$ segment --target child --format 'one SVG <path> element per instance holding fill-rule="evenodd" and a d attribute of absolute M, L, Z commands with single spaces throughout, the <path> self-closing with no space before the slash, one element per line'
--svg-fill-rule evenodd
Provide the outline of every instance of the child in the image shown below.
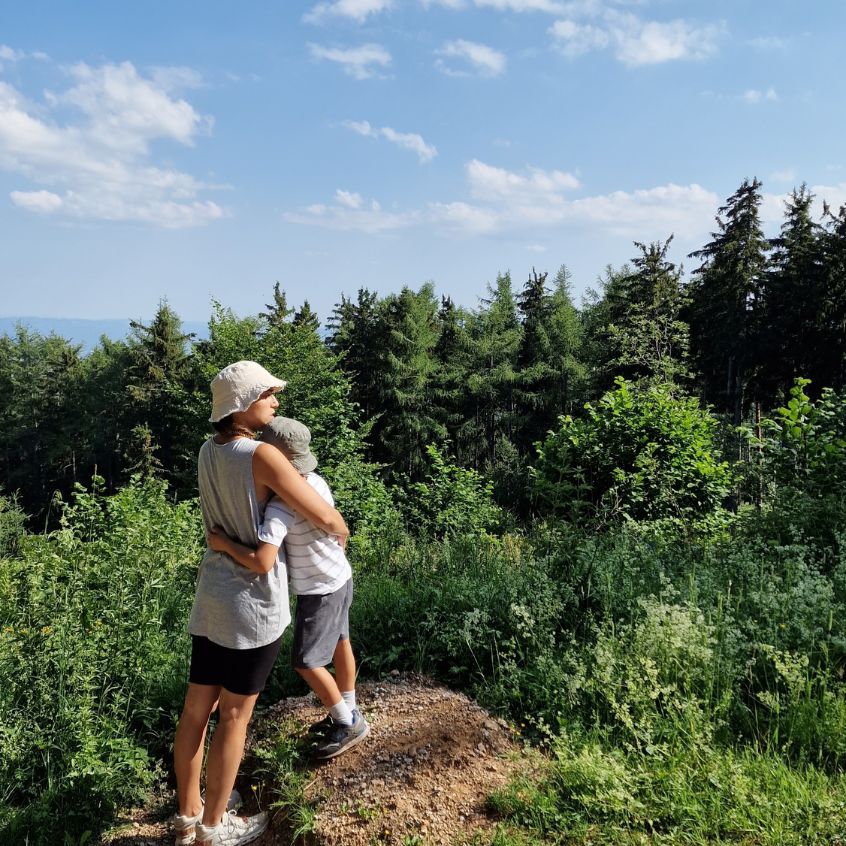
<path fill-rule="evenodd" d="M 241 565 L 262 572 L 272 568 L 283 541 L 291 591 L 297 595 L 292 662 L 294 667 L 329 711 L 329 715 L 309 728 L 315 739 L 315 756 L 321 760 L 335 757 L 363 740 L 369 732 L 369 726 L 356 706 L 355 693 L 356 666 L 349 638 L 349 609 L 352 598 L 352 572 L 342 547 L 337 540 L 295 513 L 276 496 L 267 503 L 257 550 L 246 547 L 215 529 L 209 539 L 212 547 L 226 553 Z M 261 439 L 280 449 L 304 478 L 329 504 L 334 505 L 331 491 L 323 478 L 314 472 L 318 462 L 309 447 L 311 436 L 307 427 L 295 419 L 276 417 L 263 430 Z M 330 663 L 335 667 L 335 678 L 325 668 Z"/>

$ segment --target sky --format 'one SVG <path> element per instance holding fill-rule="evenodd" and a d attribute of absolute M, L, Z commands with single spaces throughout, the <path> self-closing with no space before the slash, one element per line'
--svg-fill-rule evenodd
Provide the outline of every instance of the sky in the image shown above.
<path fill-rule="evenodd" d="M 690 271 L 697 263 L 686 254 L 707 242 L 719 207 L 744 179 L 757 176 L 765 185 L 762 212 L 768 233 L 778 231 L 786 195 L 802 182 L 837 209 L 846 200 L 846 76 L 841 69 L 846 3 L 837 0 L 486 0 L 337 0 L 234 3 L 89 0 L 83 3 L 0 1 L 0 316 L 148 319 L 163 297 L 185 320 L 206 320 L 213 299 L 243 316 L 263 310 L 277 280 L 295 306 L 307 299 L 324 322 L 342 294 L 354 297 L 361 286 L 384 294 L 428 281 L 462 305 L 475 308 L 498 273 L 509 271 L 518 287 L 535 267 L 552 275 L 566 263 L 577 298 L 610 264 L 617 267 L 638 253 L 633 243 L 674 238 L 669 256 Z"/>

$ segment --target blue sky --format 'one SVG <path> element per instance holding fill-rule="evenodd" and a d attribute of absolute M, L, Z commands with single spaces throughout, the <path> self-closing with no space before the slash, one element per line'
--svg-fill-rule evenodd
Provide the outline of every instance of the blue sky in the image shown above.
<path fill-rule="evenodd" d="M 770 232 L 778 228 L 784 194 L 803 181 L 836 207 L 846 201 L 846 77 L 841 70 L 846 2 L 770 0 L 341 0 L 236 4 L 218 2 L 32 2 L 6 3 L 0 24 L 0 258 L 1 314 L 85 318 L 148 317 L 164 296 L 184 319 L 205 320 L 213 297 L 242 315 L 262 309 L 278 279 L 294 305 L 307 298 L 324 321 L 342 292 L 352 296 L 362 285 L 383 293 L 433 279 L 437 290 L 473 307 L 498 272 L 510 270 L 519 285 L 533 266 L 553 272 L 564 262 L 571 268 L 576 293 L 593 284 L 607 263 L 618 265 L 634 254 L 632 240 L 651 241 L 676 233 L 671 256 L 678 261 L 705 242 L 720 204 L 747 175 L 764 180 L 764 217 Z"/>

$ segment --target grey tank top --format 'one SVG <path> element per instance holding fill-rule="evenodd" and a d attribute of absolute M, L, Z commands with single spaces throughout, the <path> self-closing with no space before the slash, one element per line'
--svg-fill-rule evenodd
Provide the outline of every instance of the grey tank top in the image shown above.
<path fill-rule="evenodd" d="M 284 548 L 280 548 L 275 565 L 268 574 L 257 574 L 238 564 L 225 554 L 207 548 L 199 568 L 195 599 L 189 622 L 189 632 L 228 648 L 248 649 L 266 645 L 279 638 L 290 621 L 290 613 Z M 258 532 L 263 519 L 264 504 L 257 501 L 252 467 L 253 455 L 261 442 L 243 438 L 219 445 L 211 437 L 201 447 L 198 460 L 198 478 L 201 507 L 206 530 L 218 525 L 231 537 L 250 547 L 258 546 Z"/>

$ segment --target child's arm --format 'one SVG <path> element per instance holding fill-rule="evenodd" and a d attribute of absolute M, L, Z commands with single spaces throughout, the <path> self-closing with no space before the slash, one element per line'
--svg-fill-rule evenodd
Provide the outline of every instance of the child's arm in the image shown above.
<path fill-rule="evenodd" d="M 209 545 L 213 550 L 227 554 L 240 565 L 254 572 L 261 574 L 267 574 L 273 567 L 276 561 L 279 545 L 260 541 L 257 548 L 251 548 L 232 539 L 217 526 L 210 530 L 208 538 Z"/>

